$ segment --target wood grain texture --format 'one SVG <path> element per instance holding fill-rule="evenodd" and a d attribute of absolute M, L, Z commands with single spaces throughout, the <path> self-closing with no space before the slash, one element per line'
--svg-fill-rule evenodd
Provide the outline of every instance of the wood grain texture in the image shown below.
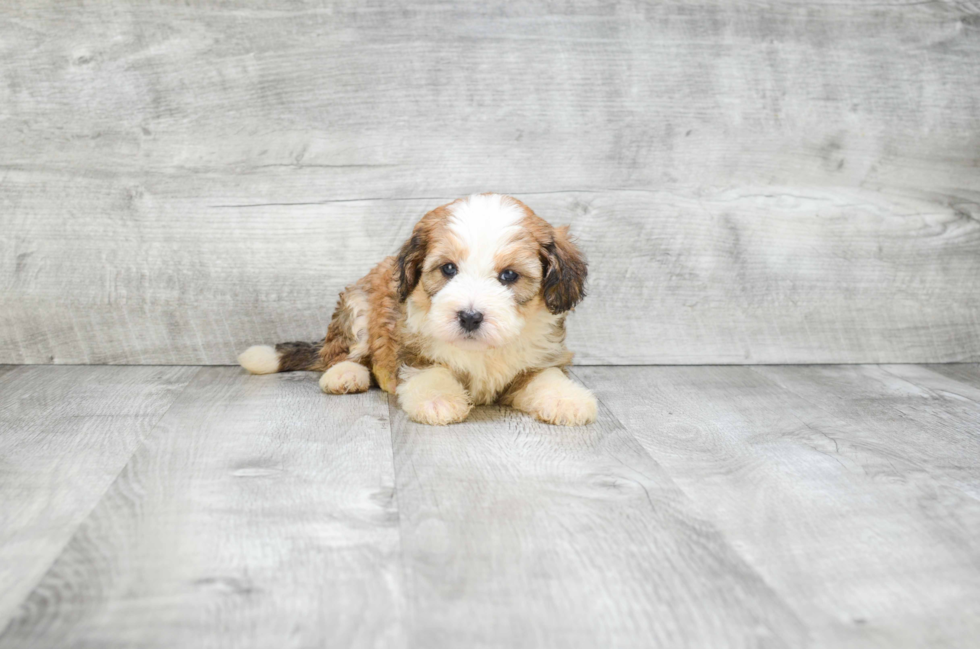
<path fill-rule="evenodd" d="M 954 397 L 913 386 L 890 373 L 894 368 L 850 367 L 755 368 L 721 367 L 578 368 L 574 371 L 594 390 L 697 506 L 699 513 L 719 528 L 737 550 L 810 629 L 814 647 L 970 647 L 980 632 L 980 504 L 970 486 L 980 474 L 975 463 L 977 400 L 972 401 L 973 424 L 964 403 L 957 421 L 946 411 Z"/>
<path fill-rule="evenodd" d="M 572 320 L 569 342 L 583 363 L 947 362 L 980 360 L 980 65 L 980 10 L 975 3 L 673 2 L 452 3 L 192 2 L 151 6 L 120 0 L 75 7 L 45 0 L 3 4 L 0 18 L 0 363 L 229 363 L 246 344 L 322 336 L 337 291 L 395 248 L 424 211 L 450 198 L 485 189 L 514 193 L 555 223 L 572 223 L 592 261 L 592 293 Z"/>
<path fill-rule="evenodd" d="M 238 368 L 204 368 L 151 433 L 0 637 L 0 647 L 385 647 L 398 645 L 403 600 L 386 399 L 380 391 L 340 398 L 323 395 L 309 374 L 248 377 Z"/>
<path fill-rule="evenodd" d="M 410 647 L 805 647 L 807 632 L 760 578 L 746 565 L 711 524 L 693 514 L 689 501 L 651 458 L 605 409 L 595 425 L 578 428 L 551 427 L 507 408 L 477 408 L 463 424 L 446 427 L 416 425 L 393 406 L 392 431 L 405 572 L 411 597 Z"/>
<path fill-rule="evenodd" d="M 0 648 L 227 647 L 664 647 L 967 648 L 980 636 L 980 452 L 980 383 L 975 365 L 810 367 L 584 367 L 574 372 L 602 398 L 598 423 L 578 429 L 545 426 L 506 408 L 477 408 L 465 424 L 440 428 L 414 425 L 379 391 L 333 398 L 322 394 L 309 373 L 248 377 L 238 368 L 0 367 L 0 623 Z"/>
<path fill-rule="evenodd" d="M 956 487 L 969 494 L 980 503 L 980 435 L 976 434 L 980 427 L 977 409 L 980 393 L 966 385 L 914 366 L 853 366 L 833 368 L 787 366 L 756 369 L 785 388 L 802 394 L 817 407 L 854 426 L 854 443 L 880 455 L 880 470 L 886 475 L 914 482 L 915 477 L 925 474 L 931 482 L 947 488 Z M 897 457 L 892 457 L 893 449 L 898 449 Z"/>
<path fill-rule="evenodd" d="M 0 629 L 4 628 L 22 600 L 26 598 L 135 451 L 140 442 L 169 407 L 199 368 L 122 367 L 66 367 L 52 373 L 51 368 L 0 366 L 0 585 Z"/>
<path fill-rule="evenodd" d="M 931 364 L 922 366 L 932 371 L 943 375 L 954 380 L 971 386 L 976 388 L 980 388 L 980 364 L 962 363 L 964 364 Z"/>

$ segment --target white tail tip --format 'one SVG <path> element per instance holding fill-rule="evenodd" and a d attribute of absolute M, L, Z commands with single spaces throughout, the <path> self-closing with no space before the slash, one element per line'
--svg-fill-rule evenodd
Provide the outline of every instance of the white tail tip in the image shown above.
<path fill-rule="evenodd" d="M 247 349 L 238 356 L 238 361 L 240 365 L 250 373 L 256 375 L 275 373 L 279 371 L 279 355 L 272 346 L 264 345 L 256 345 Z"/>

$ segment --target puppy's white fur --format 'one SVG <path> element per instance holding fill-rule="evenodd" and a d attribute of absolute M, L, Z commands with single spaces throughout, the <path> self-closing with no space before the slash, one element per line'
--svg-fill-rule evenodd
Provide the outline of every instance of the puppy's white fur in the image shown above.
<path fill-rule="evenodd" d="M 238 363 L 251 374 L 260 375 L 279 372 L 279 355 L 272 346 L 264 345 L 257 345 L 248 348 L 238 356 Z"/>
<path fill-rule="evenodd" d="M 368 390 L 370 386 L 370 373 L 364 365 L 351 361 L 343 361 L 329 368 L 320 378 L 319 385 L 324 392 L 334 394 L 359 393 Z"/>
<path fill-rule="evenodd" d="M 422 334 L 428 341 L 425 351 L 430 357 L 468 378 L 468 389 L 473 402 L 480 404 L 492 403 L 501 390 L 526 368 L 540 366 L 561 353 L 562 343 L 548 338 L 547 333 L 561 317 L 542 309 L 534 310 L 527 319 L 519 313 L 510 290 L 498 280 L 495 256 L 519 231 L 521 219 L 526 215 L 516 204 L 505 201 L 501 195 L 492 194 L 471 196 L 450 206 L 448 229 L 463 245 L 469 254 L 463 259 L 457 260 L 458 274 L 433 298 L 427 310 L 417 309 L 413 299 L 408 300 L 406 324 L 410 332 Z M 468 336 L 458 327 L 457 312 L 474 310 L 484 313 L 484 321 L 478 331 Z"/>
<path fill-rule="evenodd" d="M 517 311 L 510 290 L 498 281 L 494 257 L 520 229 L 519 221 L 526 215 L 517 204 L 504 201 L 502 195 L 490 194 L 472 196 L 449 207 L 451 215 L 447 225 L 449 233 L 460 241 L 468 252 L 466 258 L 458 260 L 458 274 L 433 298 L 426 319 L 418 329 L 435 339 L 450 343 L 462 350 L 484 349 L 502 346 L 519 334 L 524 326 L 524 320 Z M 478 311 L 484 314 L 484 321 L 477 332 L 467 335 L 458 327 L 457 316 L 458 311 Z"/>
<path fill-rule="evenodd" d="M 494 402 L 497 396 L 519 373 L 530 367 L 539 367 L 562 353 L 562 343 L 549 338 L 546 333 L 552 327 L 556 317 L 543 309 L 534 312 L 518 331 L 506 344 L 497 347 L 468 349 L 455 344 L 434 338 L 425 350 L 430 357 L 452 369 L 456 373 L 467 377 L 470 396 L 475 404 L 489 404 Z M 410 327 L 412 322 L 411 316 L 408 321 Z"/>
<path fill-rule="evenodd" d="M 472 408 L 472 404 L 465 389 L 446 367 L 434 366 L 424 369 L 404 369 L 400 375 L 400 382 L 396 391 L 400 405 L 413 420 L 423 424 L 442 425 L 460 422 L 466 418 Z"/>

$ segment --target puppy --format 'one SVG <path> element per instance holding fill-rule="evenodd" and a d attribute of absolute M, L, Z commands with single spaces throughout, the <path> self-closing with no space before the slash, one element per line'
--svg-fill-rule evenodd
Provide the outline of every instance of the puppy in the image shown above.
<path fill-rule="evenodd" d="M 384 390 L 397 396 L 398 402 L 413 421 L 441 425 L 464 421 L 474 404 L 498 403 L 511 406 L 553 425 L 584 425 L 596 419 L 596 400 L 590 391 L 570 380 L 564 371 L 573 357 L 564 344 L 566 315 L 583 297 L 588 265 L 564 228 L 554 228 L 517 199 L 493 193 L 465 197 L 430 211 L 418 222 L 397 256 L 385 259 L 360 280 L 343 290 L 322 343 L 282 343 L 275 346 L 252 346 L 237 359 L 253 375 L 298 370 L 324 371 L 319 383 L 323 391 L 334 394 L 365 392 L 374 380 Z"/>

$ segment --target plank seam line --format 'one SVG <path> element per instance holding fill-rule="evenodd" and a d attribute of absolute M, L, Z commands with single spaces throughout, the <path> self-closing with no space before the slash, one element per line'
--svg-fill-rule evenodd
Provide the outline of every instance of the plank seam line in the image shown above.
<path fill-rule="evenodd" d="M 300 206 L 321 205 L 337 203 L 368 202 L 399 201 L 450 201 L 459 197 L 433 196 L 419 196 L 417 197 L 366 197 L 339 199 L 324 199 L 316 201 L 298 202 L 280 202 L 240 204 L 217 204 L 207 206 L 211 208 L 244 208 L 278 206 Z M 586 193 L 630 193 L 663 194 L 668 192 L 661 190 L 653 190 L 642 188 L 603 188 L 591 189 L 569 189 L 530 191 L 518 191 L 502 190 L 501 193 L 517 196 L 535 196 Z"/>
<path fill-rule="evenodd" d="M 196 370 L 190 377 L 171 402 L 151 425 L 147 427 L 146 433 L 139 439 L 133 451 L 114 478 L 98 496 L 92 501 L 92 505 L 74 528 L 57 552 L 53 553 L 51 561 L 14 609 L 12 608 L 13 614 L 6 624 L 0 631 L 0 640 L 2 640 L 7 631 L 16 620 L 23 605 L 34 593 L 50 572 L 52 568 L 77 535 L 79 530 L 89 519 L 95 510 L 125 471 L 138 451 L 144 446 L 146 441 L 156 429 L 160 423 L 180 399 L 193 381 L 204 371 L 204 367 L 198 366 Z M 180 367 L 196 367 L 194 366 L 176 366 Z"/>
<path fill-rule="evenodd" d="M 415 599 L 414 586 L 409 579 L 402 524 L 402 514 L 397 467 L 395 459 L 395 432 L 393 412 L 393 407 L 397 409 L 397 403 L 393 406 L 391 394 L 382 390 L 386 400 L 388 425 L 389 429 L 389 441 L 391 449 L 391 464 L 393 487 L 393 499 L 395 506 L 397 520 L 399 561 L 404 595 L 402 624 L 406 639 L 411 638 L 410 630 L 414 628 Z"/>
<path fill-rule="evenodd" d="M 659 467 L 663 474 L 670 482 L 691 504 L 696 506 L 696 502 L 687 491 L 684 490 L 674 479 L 660 462 L 650 454 L 630 429 L 616 416 L 612 410 L 595 392 L 593 388 L 574 371 L 574 368 L 569 368 L 569 373 L 573 375 L 578 381 L 582 385 L 589 389 L 598 402 L 611 419 L 616 424 L 627 434 L 630 440 L 635 444 L 635 448 L 658 467 Z M 642 475 L 642 472 L 630 467 L 617 458 L 614 458 L 622 464 Z M 647 494 L 647 499 L 653 507 L 653 505 L 648 492 Z"/>
<path fill-rule="evenodd" d="M 711 518 L 703 514 L 700 504 L 684 489 L 677 482 L 663 464 L 653 457 L 636 437 L 631 429 L 623 424 L 608 405 L 598 397 L 592 387 L 575 372 L 573 367 L 568 370 L 582 385 L 592 391 L 598 403 L 602 405 L 604 410 L 628 435 L 640 451 L 644 455 L 660 469 L 663 475 L 686 500 L 693 512 L 698 518 L 711 527 L 730 552 L 741 562 L 744 569 L 753 574 L 786 609 L 791 614 L 795 621 L 804 631 L 808 639 L 812 634 L 812 629 L 804 623 L 803 618 L 800 613 L 749 559 L 742 552 L 723 529 Z M 647 491 L 647 499 L 652 508 L 654 506 Z M 620 459 L 615 458 L 627 467 Z"/>

